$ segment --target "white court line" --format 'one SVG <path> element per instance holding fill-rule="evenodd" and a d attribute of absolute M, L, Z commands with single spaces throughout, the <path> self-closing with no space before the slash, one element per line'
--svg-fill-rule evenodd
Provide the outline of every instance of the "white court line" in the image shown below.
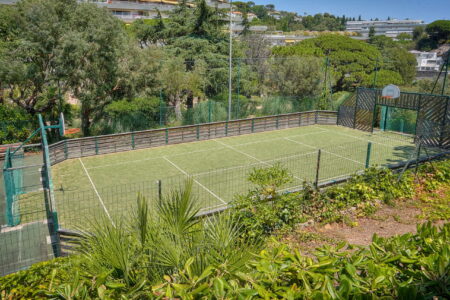
<path fill-rule="evenodd" d="M 203 188 L 212 195 L 223 203 L 225 204 L 229 204 L 223 200 L 213 192 L 202 184 L 197 180 L 193 178 L 193 181 Z M 168 157 L 162 157 L 173 166 L 178 169 L 178 170 L 184 174 L 189 177 L 190 175 L 185 171 L 178 166 L 167 158 Z"/>
<path fill-rule="evenodd" d="M 351 161 L 362 165 L 366 165 L 365 164 L 355 160 L 339 155 L 322 149 L 320 150 L 325 153 L 327 153 L 331 155 Z M 293 140 L 289 138 L 285 138 L 286 140 L 308 147 L 318 150 L 321 149 L 316 147 L 294 140 Z"/>
<path fill-rule="evenodd" d="M 188 152 L 177 154 L 161 156 L 157 156 L 155 157 L 138 160 L 127 161 L 118 163 L 110 164 L 87 168 L 87 170 L 97 169 L 102 168 L 110 167 L 114 166 L 140 162 L 146 161 L 157 160 L 166 157 L 174 157 L 187 155 L 195 153 L 208 152 L 214 150 L 219 150 L 227 148 L 225 147 L 218 147 L 214 148 L 209 148 L 207 149 Z M 278 137 L 280 138 L 270 139 L 266 139 L 253 142 L 238 144 L 232 146 L 244 146 L 248 145 L 261 143 L 269 141 L 273 141 L 280 140 L 284 139 L 286 137 Z M 308 134 L 303 134 L 288 136 L 289 137 L 297 137 L 318 134 L 327 132 L 329 131 L 323 130 L 322 131 L 307 133 Z M 237 136 L 236 138 L 237 138 L 241 136 Z M 226 137 L 223 138 L 226 139 Z M 228 137 L 231 138 L 233 137 Z"/>
<path fill-rule="evenodd" d="M 119 165 L 127 164 L 131 163 L 147 161 L 161 159 L 165 157 L 163 156 L 157 156 L 155 157 L 138 160 L 135 160 L 118 163 L 112 164 L 103 165 L 95 167 L 87 168 L 88 170 L 101 168 Z M 188 152 L 180 153 L 181 154 L 166 155 L 172 157 L 181 156 L 189 154 L 197 153 L 206 152 L 213 150 L 219 150 L 224 148 L 222 147 L 218 147 L 214 148 L 211 148 L 200 150 Z"/>
<path fill-rule="evenodd" d="M 286 137 L 275 137 L 277 138 L 258 140 L 260 141 L 248 142 L 249 143 L 235 144 L 231 146 L 243 146 L 255 144 L 266 142 L 280 140 L 282 140 Z M 324 133 L 328 131 L 322 130 L 320 131 L 307 133 L 305 134 L 301 134 L 289 136 L 287 137 L 295 137 L 312 135 L 317 134 Z M 241 136 L 236 136 L 236 138 L 240 137 Z M 229 138 L 232 139 L 233 137 Z"/>
<path fill-rule="evenodd" d="M 273 166 L 273 164 L 268 163 L 257 158 L 251 155 L 237 149 L 236 149 L 233 147 L 215 139 L 214 140 L 214 141 L 223 145 L 228 148 L 244 155 L 258 161 L 263 164 L 267 165 L 268 166 Z M 294 175 L 293 176 L 293 177 L 299 180 L 303 180 L 302 179 Z"/>
<path fill-rule="evenodd" d="M 101 197 L 98 192 L 96 187 L 91 178 L 86 168 L 85 167 L 84 163 L 82 161 L 80 157 L 79 160 L 94 190 L 100 202 L 103 207 L 105 212 L 113 225 L 114 227 L 115 225 L 104 203 Z"/>
<path fill-rule="evenodd" d="M 338 134 L 340 135 L 349 137 L 360 140 L 367 142 L 369 142 L 380 145 L 387 147 L 392 149 L 392 147 L 383 143 L 377 142 L 374 141 L 369 139 L 365 139 L 357 137 L 347 134 L 341 133 L 336 131 L 336 132 L 324 129 L 325 131 L 335 133 L 333 134 Z"/>
<path fill-rule="evenodd" d="M 215 173 L 227 171 L 235 169 L 244 168 L 258 165 L 262 164 L 259 161 L 258 163 L 254 163 L 246 165 L 241 165 L 233 167 L 217 169 L 212 170 L 194 174 L 191 176 L 200 176 Z M 270 160 L 265 161 L 263 162 L 269 163 L 283 160 L 292 158 L 297 157 L 307 156 L 312 154 L 316 154 L 316 152 L 308 152 L 310 153 L 299 154 L 288 156 Z"/>

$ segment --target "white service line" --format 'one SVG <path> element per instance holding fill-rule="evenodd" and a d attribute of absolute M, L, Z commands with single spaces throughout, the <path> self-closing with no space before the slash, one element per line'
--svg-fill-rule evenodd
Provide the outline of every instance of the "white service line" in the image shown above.
<path fill-rule="evenodd" d="M 258 163 L 254 163 L 245 165 L 241 165 L 227 168 L 216 169 L 199 173 L 194 174 L 191 176 L 200 176 L 215 173 L 227 171 L 237 169 L 243 168 L 260 165 L 261 164 L 259 161 Z M 316 154 L 315 150 L 314 152 L 310 152 L 302 154 L 298 154 L 279 158 L 265 161 L 263 162 L 268 163 L 275 162 L 296 157 L 301 157 Z"/>
<path fill-rule="evenodd" d="M 87 168 L 88 170 L 101 168 L 105 167 L 109 167 L 113 166 L 126 164 L 140 162 L 153 160 L 157 160 L 162 158 L 165 156 L 155 156 L 155 157 L 138 160 L 135 160 L 118 163 L 112 164 L 103 165 L 95 167 Z M 197 153 L 206 152 L 213 150 L 219 150 L 224 148 L 222 147 L 218 147 L 214 148 L 211 148 L 200 150 L 188 152 L 180 153 L 181 154 L 166 155 L 172 157 L 181 156 L 189 154 Z"/>
<path fill-rule="evenodd" d="M 248 157 L 258 161 L 261 163 L 265 164 L 269 166 L 273 166 L 272 165 L 261 160 L 253 156 L 235 148 L 232 146 L 226 144 L 222 142 L 215 139 L 214 140 L 214 141 L 224 146 L 225 147 L 235 151 Z"/>
<path fill-rule="evenodd" d="M 321 149 L 321 150 L 322 152 L 327 153 L 331 155 L 351 161 L 362 165 L 366 165 L 365 164 L 355 160 L 339 155 L 332 152 L 331 152 Z M 311 148 L 318 150 L 321 148 L 319 148 L 315 147 L 304 143 L 293 140 L 289 138 L 285 138 L 286 140 Z"/>
<path fill-rule="evenodd" d="M 193 178 L 192 178 L 195 183 L 196 183 L 212 195 L 223 203 L 225 204 L 229 204 L 223 200 L 217 195 L 209 189 L 202 184 L 197 180 Z M 168 157 L 163 157 L 163 159 L 164 159 L 177 169 L 184 174 L 189 177 L 191 175 L 189 174 L 174 163 L 167 158 Z"/>
<path fill-rule="evenodd" d="M 155 157 L 138 160 L 135 160 L 117 163 L 111 164 L 107 164 L 94 167 L 86 168 L 87 170 L 103 168 L 110 167 L 118 165 L 123 165 L 132 163 L 136 163 L 146 161 L 157 160 L 163 158 L 165 156 L 157 156 Z M 211 148 L 200 150 L 193 151 L 170 155 L 165 155 L 166 158 L 167 157 L 173 157 L 182 156 L 190 154 L 197 153 L 208 152 L 212 150 L 220 150 L 226 148 L 224 147 L 217 147 L 215 148 Z M 244 146 L 248 145 L 261 143 L 269 141 L 281 140 L 285 138 L 286 137 L 280 137 L 278 138 L 270 139 L 266 139 L 252 142 L 233 145 L 234 146 Z M 324 133 L 329 131 L 323 130 L 322 131 L 306 133 L 307 134 L 303 134 L 288 136 L 289 137 L 296 137 L 305 136 Z M 235 137 L 238 138 L 239 136 Z M 226 137 L 223 138 L 226 139 Z M 228 138 L 231 139 L 231 137 Z"/>
<path fill-rule="evenodd" d="M 217 140 L 215 138 L 214 141 L 223 145 L 228 148 L 244 155 L 258 161 L 263 164 L 267 165 L 268 166 L 272 166 L 274 165 L 267 162 L 261 160 L 251 155 L 237 149 L 236 149 L 233 147 Z M 294 175 L 293 176 L 293 177 L 299 180 L 303 180 L 302 179 Z"/>
<path fill-rule="evenodd" d="M 365 139 L 353 136 L 348 134 L 337 132 L 332 131 L 324 129 L 324 130 L 328 132 L 333 132 L 331 133 L 336 134 L 349 137 L 360 140 L 367 142 L 371 142 L 371 143 L 380 145 L 391 148 L 392 150 L 392 147 L 388 145 L 381 143 L 373 141 L 374 140 Z"/>
<path fill-rule="evenodd" d="M 81 159 L 80 157 L 79 160 L 94 190 L 101 204 L 102 205 L 105 212 L 113 225 L 114 227 L 115 225 L 104 203 L 101 197 L 98 192 L 96 187 L 91 178 L 84 164 Z"/>
<path fill-rule="evenodd" d="M 275 137 L 276 138 L 268 139 L 264 139 L 252 142 L 245 143 L 239 144 L 235 144 L 232 146 L 243 146 L 261 143 L 266 142 L 274 141 L 278 140 L 282 140 L 286 137 Z M 287 137 L 295 137 L 312 135 L 328 132 L 324 130 L 322 130 L 320 131 L 307 133 L 305 134 L 300 134 L 296 135 L 288 136 Z M 237 138 L 241 136 L 236 136 L 236 138 Z M 228 139 L 234 139 L 232 137 Z M 225 138 L 223 139 L 227 139 L 228 138 Z"/>

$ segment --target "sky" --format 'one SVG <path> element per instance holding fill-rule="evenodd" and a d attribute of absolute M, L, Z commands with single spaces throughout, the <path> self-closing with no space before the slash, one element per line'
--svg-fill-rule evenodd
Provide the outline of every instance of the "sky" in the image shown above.
<path fill-rule="evenodd" d="M 344 15 L 357 18 L 360 14 L 363 19 L 377 18 L 384 19 L 388 17 L 400 19 L 415 19 L 422 20 L 428 23 L 438 19 L 450 19 L 450 0 L 251 0 L 257 4 L 274 4 L 277 10 L 294 11 L 302 15 L 306 12 L 308 14 L 312 14 L 328 12 L 340 16 Z"/>

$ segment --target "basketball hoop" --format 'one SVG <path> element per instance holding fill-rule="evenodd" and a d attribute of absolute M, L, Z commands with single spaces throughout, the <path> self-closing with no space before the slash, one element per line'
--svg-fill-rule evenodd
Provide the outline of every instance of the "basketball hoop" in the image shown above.
<path fill-rule="evenodd" d="M 391 84 L 383 88 L 381 98 L 386 99 L 395 99 L 400 97 L 401 93 L 401 92 L 398 86 Z"/>

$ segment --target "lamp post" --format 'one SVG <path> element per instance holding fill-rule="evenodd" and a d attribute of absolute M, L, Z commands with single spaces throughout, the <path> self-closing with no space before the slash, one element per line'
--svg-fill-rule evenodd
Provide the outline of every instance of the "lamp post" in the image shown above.
<path fill-rule="evenodd" d="M 230 9 L 229 30 L 229 85 L 228 106 L 228 121 L 232 120 L 231 119 L 231 117 L 232 107 L 231 109 L 232 101 L 232 52 L 233 48 L 232 43 L 232 11 L 233 13 L 232 4 L 232 0 L 230 0 Z"/>

